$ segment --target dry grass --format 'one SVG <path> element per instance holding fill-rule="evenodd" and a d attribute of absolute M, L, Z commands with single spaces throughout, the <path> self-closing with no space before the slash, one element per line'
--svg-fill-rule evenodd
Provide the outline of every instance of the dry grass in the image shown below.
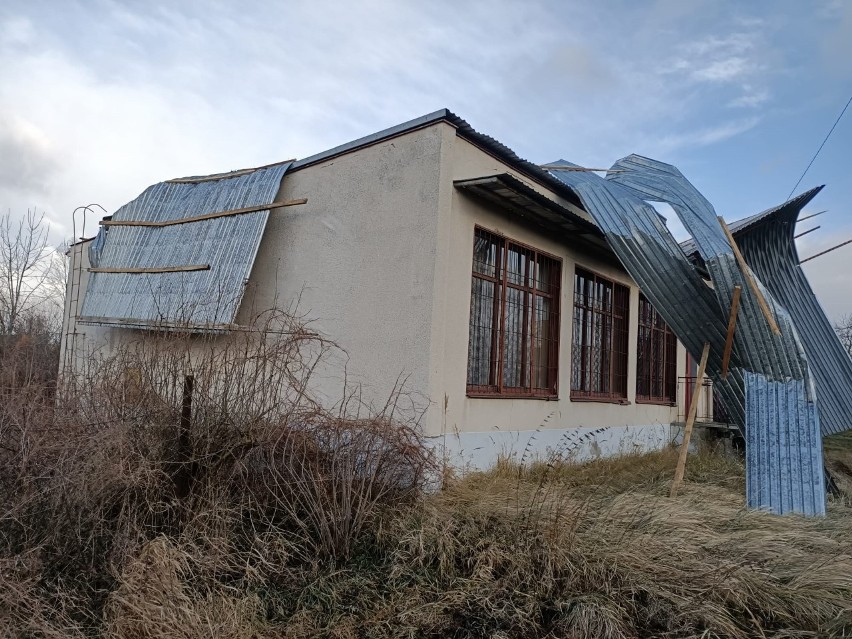
<path fill-rule="evenodd" d="M 447 480 L 442 491 L 426 495 L 422 488 L 437 471 L 413 424 L 399 423 L 391 409 L 357 416 L 321 410 L 304 391 L 314 362 L 303 353 L 324 350 L 308 333 L 293 331 L 273 340 L 243 337 L 213 357 L 198 341 L 169 336 L 169 358 L 148 342 L 106 362 L 63 400 L 68 409 L 54 415 L 43 407 L 22 421 L 20 407 L 0 412 L 3 463 L 0 472 L 0 637 L 183 637 L 400 637 L 733 638 L 852 637 L 852 504 L 848 493 L 832 499 L 827 518 L 778 517 L 743 510 L 743 467 L 738 458 L 705 452 L 691 457 L 679 499 L 666 497 L 676 458 L 673 451 L 582 464 L 540 463 L 525 467 L 502 463 L 490 472 Z M 165 382 L 185 373 L 189 361 L 197 383 L 191 432 L 179 433 L 180 387 Z M 826 441 L 829 463 L 849 490 L 852 441 L 841 437 Z M 118 373 L 126 375 L 119 394 L 106 392 Z M 213 371 L 228 370 L 234 384 L 210 377 Z"/>

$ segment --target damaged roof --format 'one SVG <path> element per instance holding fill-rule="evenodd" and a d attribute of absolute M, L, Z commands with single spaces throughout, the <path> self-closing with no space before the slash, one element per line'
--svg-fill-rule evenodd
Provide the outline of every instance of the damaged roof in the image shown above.
<path fill-rule="evenodd" d="M 117 324 L 136 327 L 223 328 L 233 324 L 271 209 L 282 204 L 273 202 L 289 165 L 288 161 L 276 165 L 222 174 L 170 180 L 153 185 L 101 223 L 101 229 L 89 248 L 91 271 L 79 322 L 95 324 Z"/>

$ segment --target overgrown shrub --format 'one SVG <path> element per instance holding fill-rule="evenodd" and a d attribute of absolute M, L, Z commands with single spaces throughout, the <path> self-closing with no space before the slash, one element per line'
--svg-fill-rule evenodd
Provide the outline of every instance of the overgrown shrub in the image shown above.
<path fill-rule="evenodd" d="M 403 423 L 393 415 L 393 401 L 382 411 L 356 416 L 352 399 L 329 411 L 314 401 L 309 390 L 311 373 L 330 345 L 285 314 L 267 312 L 258 328 L 218 337 L 184 333 L 144 334 L 105 353 L 91 352 L 64 373 L 55 409 L 42 411 L 37 422 L 10 442 L 0 495 L 4 507 L 0 522 L 3 577 L 21 597 L 5 600 L 9 620 L 29 618 L 31 599 L 68 601 L 57 627 L 45 616 L 44 629 L 74 626 L 89 630 L 102 626 L 104 611 L 117 609 L 131 587 L 125 584 L 156 556 L 166 562 L 173 544 L 202 553 L 208 577 L 228 587 L 242 587 L 268 558 L 267 542 L 286 550 L 286 561 L 331 564 L 349 559 L 357 545 L 374 533 L 384 508 L 403 509 L 413 504 L 435 470 L 430 451 L 423 445 L 416 424 Z M 29 403 L 30 386 L 10 387 L 7 401 Z"/>

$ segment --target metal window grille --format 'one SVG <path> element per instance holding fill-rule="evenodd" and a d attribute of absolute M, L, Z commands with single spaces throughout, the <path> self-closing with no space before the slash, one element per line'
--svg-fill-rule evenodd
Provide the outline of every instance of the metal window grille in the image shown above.
<path fill-rule="evenodd" d="M 474 239 L 467 383 L 468 395 L 534 396 L 555 397 L 557 393 L 558 365 L 559 295 L 561 276 L 561 263 L 558 259 L 484 229 L 476 228 Z"/>
<path fill-rule="evenodd" d="M 637 380 L 636 397 L 638 401 L 666 404 L 675 404 L 677 395 L 676 356 L 676 338 L 671 330 L 644 295 L 640 294 L 639 305 L 638 339 L 637 352 Z"/>
<path fill-rule="evenodd" d="M 627 358 L 629 303 L 629 288 L 580 268 L 575 270 L 571 397 L 581 399 L 625 400 L 627 396 Z"/>

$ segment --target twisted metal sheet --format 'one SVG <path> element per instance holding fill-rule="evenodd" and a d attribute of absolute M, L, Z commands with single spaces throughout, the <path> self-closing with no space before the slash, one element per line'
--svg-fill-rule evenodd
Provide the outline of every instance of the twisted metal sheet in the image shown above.
<path fill-rule="evenodd" d="M 852 428 L 852 361 L 840 342 L 800 266 L 794 239 L 796 219 L 802 208 L 821 189 L 815 189 L 770 212 L 758 226 L 738 235 L 737 242 L 746 260 L 760 279 L 780 302 L 788 309 L 797 329 L 810 365 L 818 396 L 821 431 L 824 435 L 841 433 Z"/>
<path fill-rule="evenodd" d="M 754 295 L 747 284 L 711 204 L 672 166 L 633 155 L 616 162 L 605 180 L 589 173 L 556 171 L 555 175 L 576 190 L 626 268 L 689 351 L 696 357 L 708 340 L 712 347 L 707 369 L 731 414 L 745 433 L 747 449 L 747 502 L 749 506 L 779 513 L 795 511 L 814 516 L 826 512 L 819 417 L 806 356 L 790 315 L 761 283 L 757 282 L 782 332 L 779 337 L 772 333 Z M 702 280 L 648 201 L 669 202 L 691 234 L 711 276 L 712 290 Z M 728 313 L 735 285 L 744 289 L 728 379 L 721 379 L 721 361 Z"/>

